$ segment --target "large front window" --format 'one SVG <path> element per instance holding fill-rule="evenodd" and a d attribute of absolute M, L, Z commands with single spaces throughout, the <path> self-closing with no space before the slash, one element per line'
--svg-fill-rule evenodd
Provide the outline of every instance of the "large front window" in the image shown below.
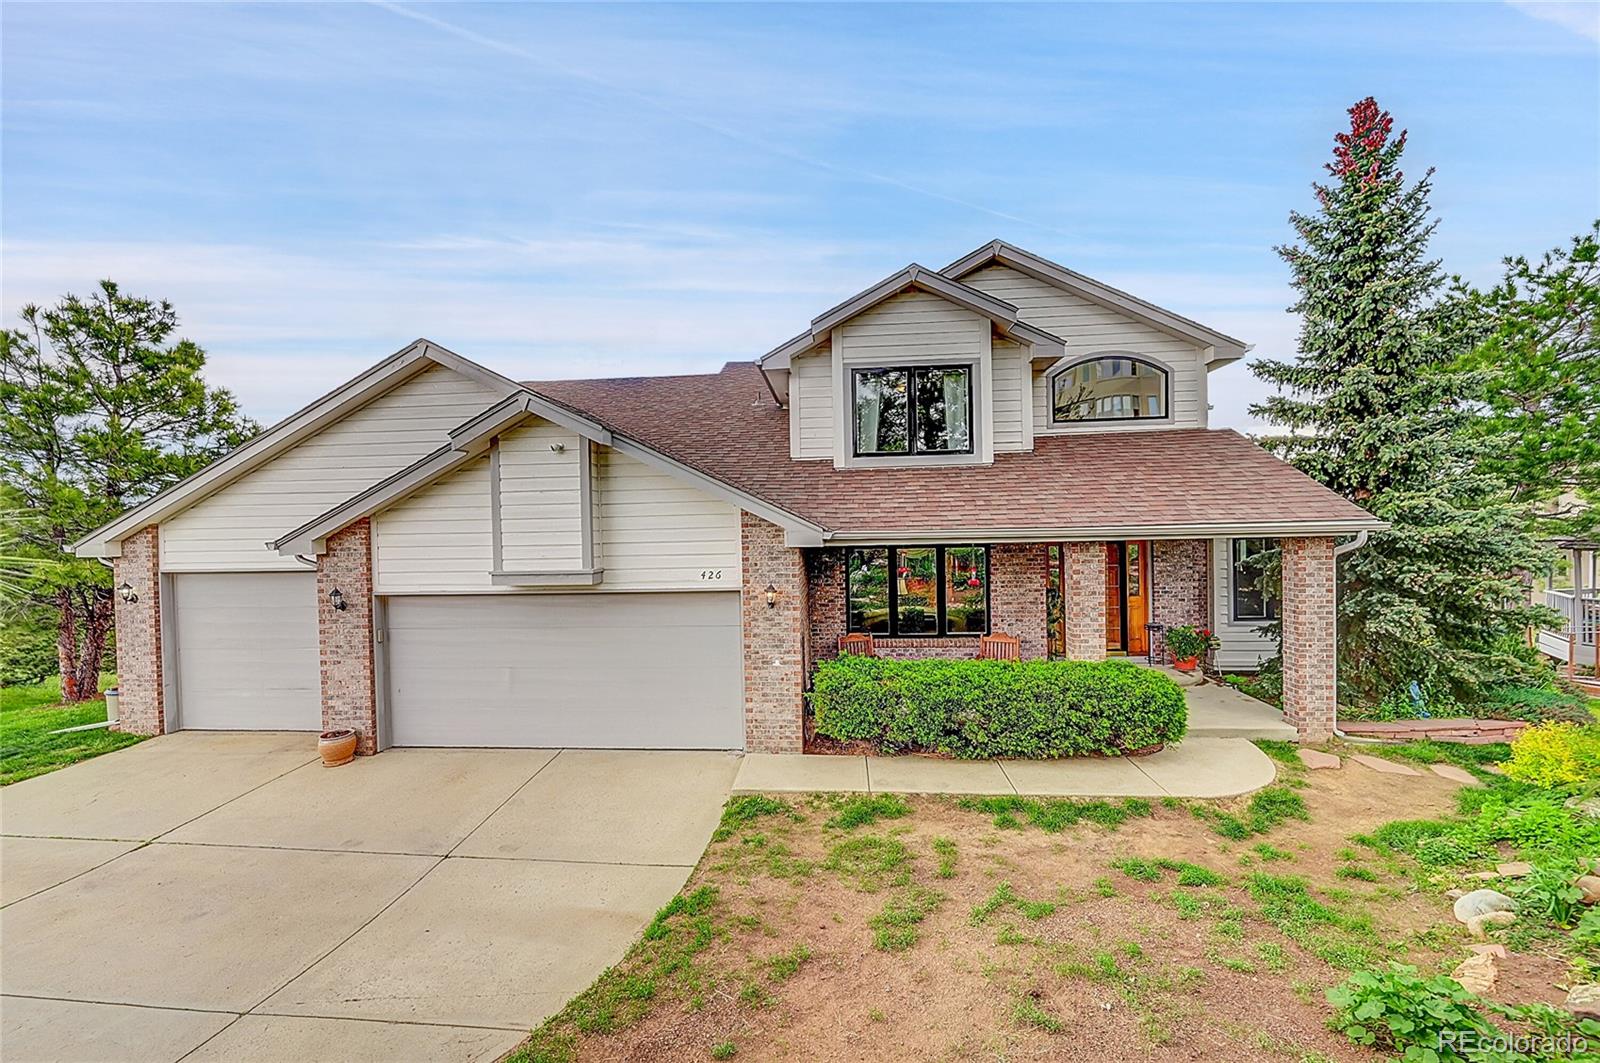
<path fill-rule="evenodd" d="M 1151 364 L 1127 356 L 1108 356 L 1085 361 L 1062 371 L 1052 379 L 1052 420 L 1057 423 L 1151 419 L 1161 419 L 1169 416 L 1167 372 Z"/>
<path fill-rule="evenodd" d="M 1232 615 L 1234 620 L 1273 620 L 1279 618 L 1279 602 L 1271 587 L 1271 578 L 1266 565 L 1267 555 L 1277 547 L 1277 540 L 1265 538 L 1238 538 L 1232 540 L 1231 577 L 1232 587 Z"/>
<path fill-rule="evenodd" d="M 988 631 L 989 595 L 988 548 L 981 546 L 930 546 L 922 547 L 878 547 L 853 549 L 848 552 L 846 580 L 848 630 L 890 637 L 909 637 L 942 635 L 980 635 Z"/>
<path fill-rule="evenodd" d="M 937 366 L 858 369 L 853 374 L 855 453 L 859 456 L 971 453 L 972 447 L 971 412 L 971 370 L 969 366 Z"/>

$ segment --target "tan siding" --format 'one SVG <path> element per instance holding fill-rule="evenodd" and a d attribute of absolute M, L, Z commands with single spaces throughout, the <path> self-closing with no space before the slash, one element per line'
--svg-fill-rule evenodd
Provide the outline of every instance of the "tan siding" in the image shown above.
<path fill-rule="evenodd" d="M 1232 583 L 1231 560 L 1231 538 L 1216 538 L 1213 543 L 1212 553 L 1214 570 L 1212 579 L 1214 631 L 1220 643 L 1216 656 L 1218 667 L 1225 669 L 1256 669 L 1262 661 L 1277 655 L 1277 641 L 1256 632 L 1265 621 L 1233 621 L 1231 603 Z"/>
<path fill-rule="evenodd" d="M 594 490 L 599 532 L 597 563 L 606 568 L 603 581 L 594 592 L 653 590 L 727 590 L 739 587 L 739 514 L 737 508 L 712 498 L 663 473 L 601 446 L 594 446 Z M 374 517 L 377 592 L 382 594 L 495 592 L 525 593 L 492 586 L 488 458 L 476 461 Z M 504 541 L 507 569 L 512 568 L 509 533 Z M 506 471 L 505 439 L 502 443 L 502 488 Z M 722 578 L 703 578 L 703 573 L 718 573 Z M 528 437 L 543 439 L 536 431 Z"/>
<path fill-rule="evenodd" d="M 995 451 L 1019 451 L 1027 449 L 1023 419 L 1026 412 L 1028 369 L 1027 347 L 1010 340 L 996 339 L 993 343 L 993 445 Z"/>
<path fill-rule="evenodd" d="M 637 461 L 602 447 L 601 475 L 596 485 L 601 507 L 601 541 L 606 566 L 602 590 L 737 589 L 740 585 L 740 549 L 739 510 Z M 705 574 L 720 574 L 720 578 L 705 578 Z"/>
<path fill-rule="evenodd" d="M 375 562 L 374 590 L 381 594 L 490 590 L 492 555 L 488 460 L 485 455 L 426 487 L 372 518 Z"/>
<path fill-rule="evenodd" d="M 790 362 L 795 405 L 790 414 L 798 419 L 797 449 L 793 456 L 799 459 L 827 459 L 832 457 L 833 447 L 835 406 L 832 391 L 832 361 L 831 354 L 825 346 L 820 352 L 796 357 Z"/>
<path fill-rule="evenodd" d="M 1004 266 L 990 266 L 963 279 L 964 283 L 1017 305 L 1024 319 L 1063 338 L 1070 356 L 1086 355 L 1101 351 L 1123 351 L 1156 359 L 1171 368 L 1172 427 L 1205 427 L 1207 423 L 1206 377 L 1202 348 L 1173 337 L 1133 319 Z M 1049 399 L 1042 365 L 1033 372 L 1034 432 L 1039 433 L 1081 430 L 1145 430 L 1163 426 L 1137 423 L 1101 423 L 1066 429 L 1049 423 Z"/>
<path fill-rule="evenodd" d="M 508 572 L 573 571 L 582 565 L 582 519 L 580 509 L 579 460 L 582 454 L 581 436 L 548 422 L 537 421 L 502 436 L 499 448 L 503 569 Z"/>
<path fill-rule="evenodd" d="M 161 564 L 164 571 L 305 570 L 298 561 L 270 552 L 264 545 L 446 443 L 446 433 L 495 401 L 497 396 L 479 384 L 444 367 L 435 367 L 415 376 L 161 525 Z"/>
<path fill-rule="evenodd" d="M 969 356 L 976 358 L 981 354 L 982 338 L 990 326 L 987 319 L 937 296 L 918 290 L 892 297 L 840 326 L 846 358 L 879 357 L 904 360 L 933 356 Z"/>

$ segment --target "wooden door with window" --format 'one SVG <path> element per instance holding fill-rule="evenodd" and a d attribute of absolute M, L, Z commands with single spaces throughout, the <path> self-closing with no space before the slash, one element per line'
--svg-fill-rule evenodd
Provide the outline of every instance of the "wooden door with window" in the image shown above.
<path fill-rule="evenodd" d="M 1146 627 L 1149 615 L 1148 542 L 1140 541 L 1113 541 L 1107 543 L 1106 585 L 1106 647 L 1108 652 L 1141 655 L 1148 653 L 1148 637 Z"/>

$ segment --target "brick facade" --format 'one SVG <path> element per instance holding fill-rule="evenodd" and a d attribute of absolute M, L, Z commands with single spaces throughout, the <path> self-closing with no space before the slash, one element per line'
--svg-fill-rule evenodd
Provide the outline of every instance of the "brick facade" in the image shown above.
<path fill-rule="evenodd" d="M 370 520 L 364 518 L 328 538 L 325 553 L 318 558 L 317 585 L 317 610 L 319 633 L 323 730 L 352 729 L 359 735 L 358 753 L 365 755 L 377 752 L 377 710 L 374 650 L 373 582 Z M 346 608 L 336 610 L 329 597 L 338 588 Z"/>
<path fill-rule="evenodd" d="M 803 743 L 803 694 L 807 671 L 808 586 L 806 564 L 802 550 L 786 546 L 782 529 L 747 512 L 741 512 L 741 544 L 744 693 L 746 750 L 750 752 L 799 753 Z M 777 590 L 775 603 L 769 606 L 765 595 L 769 584 Z"/>
<path fill-rule="evenodd" d="M 1064 564 L 1063 609 L 1065 628 L 1065 655 L 1068 659 L 1085 660 L 1102 660 L 1106 658 L 1107 616 L 1107 550 L 1105 541 L 1070 542 L 1063 545 Z"/>
<path fill-rule="evenodd" d="M 1282 609 L 1283 701 L 1286 720 L 1296 725 L 1301 742 L 1316 742 L 1329 738 L 1336 722 L 1336 596 L 1333 539 L 1325 537 L 1292 537 L 1279 540 L 1282 551 Z"/>
<path fill-rule="evenodd" d="M 1030 544 L 997 544 L 991 548 L 990 598 L 991 630 L 1019 638 L 1023 659 L 1043 658 L 1048 654 L 1047 629 L 1048 543 Z M 838 639 L 846 633 L 845 572 L 845 549 L 814 549 L 805 551 L 809 599 L 808 629 L 810 648 L 807 672 L 819 661 L 837 656 Z M 945 637 L 875 638 L 875 650 L 882 657 L 897 659 L 970 659 L 977 655 L 977 639 L 966 636 Z"/>
<path fill-rule="evenodd" d="M 1150 544 L 1151 588 L 1150 620 L 1164 629 L 1182 625 L 1211 627 L 1210 541 L 1203 539 L 1180 540 L 1153 540 Z M 1152 657 L 1165 659 L 1165 647 L 1159 633 L 1153 633 Z"/>
<path fill-rule="evenodd" d="M 158 528 L 151 525 L 121 541 L 122 555 L 114 560 L 114 586 L 130 585 L 137 597 L 133 602 L 124 601 L 120 592 L 114 598 L 119 699 L 119 718 L 115 730 L 144 735 L 156 735 L 166 732 Z"/>

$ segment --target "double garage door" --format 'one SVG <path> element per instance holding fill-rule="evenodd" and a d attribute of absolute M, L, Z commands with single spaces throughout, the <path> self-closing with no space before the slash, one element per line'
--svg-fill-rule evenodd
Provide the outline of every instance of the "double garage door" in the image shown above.
<path fill-rule="evenodd" d="M 393 597 L 386 600 L 383 678 L 387 692 L 388 744 L 400 746 L 570 746 L 604 748 L 741 748 L 743 737 L 739 595 L 733 592 L 613 593 Z M 179 726 L 189 729 L 321 729 L 315 576 L 311 573 L 179 574 L 172 580 Z"/>

